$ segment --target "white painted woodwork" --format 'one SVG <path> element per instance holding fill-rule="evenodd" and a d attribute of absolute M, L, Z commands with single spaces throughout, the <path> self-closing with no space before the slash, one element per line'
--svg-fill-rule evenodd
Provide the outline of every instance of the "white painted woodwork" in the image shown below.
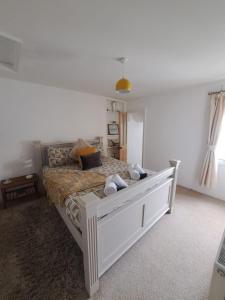
<path fill-rule="evenodd" d="M 158 187 L 150 193 L 143 197 L 145 198 L 143 199 L 145 204 L 144 208 L 143 221 L 143 227 L 147 226 L 153 223 L 159 216 L 162 212 L 169 209 L 170 205 L 170 199 L 171 193 L 170 195 L 171 187 L 171 180 L 168 180 L 162 185 Z"/>
<path fill-rule="evenodd" d="M 151 227 L 160 216 L 169 210 L 170 198 L 170 189 L 172 180 L 168 179 L 164 184 L 153 189 L 145 194 L 140 194 L 136 200 L 120 208 L 99 221 L 98 228 L 98 250 L 99 274 L 100 276 L 136 242 L 144 233 L 147 227 Z"/>
<path fill-rule="evenodd" d="M 173 166 L 174 168 L 174 173 L 173 177 L 174 179 L 171 187 L 170 208 L 169 213 L 171 213 L 173 208 L 173 202 L 175 198 L 176 190 L 176 185 L 178 177 L 178 170 L 180 163 L 180 161 L 174 160 L 170 160 L 169 162 L 172 168 Z"/>
<path fill-rule="evenodd" d="M 158 172 L 151 176 L 139 181 L 118 193 L 113 194 L 107 197 L 107 201 L 102 201 L 101 205 L 98 207 L 97 211 L 98 217 L 101 217 L 124 205 L 124 203 L 128 203 L 134 201 L 136 201 L 139 196 L 143 195 L 157 185 L 161 185 L 166 181 L 168 177 L 170 177 L 174 176 L 174 171 L 175 171 L 174 167 L 172 167 L 159 172 Z"/>
<path fill-rule="evenodd" d="M 171 212 L 175 195 L 178 169 L 180 161 L 170 161 L 171 167 L 155 174 L 143 180 L 138 182 L 119 192 L 107 197 L 103 200 L 98 198 L 95 194 L 91 193 L 78 198 L 79 203 L 81 207 L 81 230 L 82 234 L 73 226 L 71 226 L 69 218 L 65 214 L 65 209 L 57 208 L 60 214 L 71 232 L 73 236 L 80 246 L 83 252 L 85 277 L 85 285 L 88 293 L 91 297 L 99 288 L 99 278 L 107 270 L 138 240 L 167 212 Z"/>
<path fill-rule="evenodd" d="M 136 240 L 140 233 L 142 229 L 142 208 L 143 204 L 140 202 L 137 203 L 135 202 L 132 204 L 122 208 L 116 212 L 113 213 L 98 223 L 98 229 L 99 261 L 99 275 L 101 276 L 132 244 L 132 241 Z"/>
<path fill-rule="evenodd" d="M 80 200 L 81 210 L 81 225 L 83 245 L 84 245 L 83 250 L 83 256 L 85 276 L 85 286 L 90 296 L 94 294 L 98 290 L 99 286 L 98 262 L 98 255 L 97 232 L 98 234 L 97 227 L 97 207 L 100 203 L 100 199 L 92 193 L 83 196 Z"/>

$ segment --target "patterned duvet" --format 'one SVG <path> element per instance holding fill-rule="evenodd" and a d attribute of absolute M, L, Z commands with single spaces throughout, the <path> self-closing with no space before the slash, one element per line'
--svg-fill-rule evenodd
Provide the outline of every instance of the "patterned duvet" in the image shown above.
<path fill-rule="evenodd" d="M 102 199 L 106 197 L 104 193 L 104 183 L 97 186 L 89 188 L 79 192 L 70 193 L 70 192 L 64 194 L 68 196 L 64 199 L 64 203 L 56 202 L 57 199 L 49 199 L 56 204 L 60 204 L 66 206 L 66 212 L 69 217 L 74 225 L 79 228 L 80 226 L 80 213 L 79 204 L 77 198 L 86 194 L 92 192 L 97 196 Z M 125 163 L 116 159 L 106 157 L 102 157 L 102 166 L 90 169 L 89 171 L 104 175 L 106 177 L 114 174 L 118 174 L 126 181 L 129 186 L 137 181 L 135 181 L 130 179 L 128 171 L 128 165 Z M 50 196 L 50 191 L 48 191 L 49 184 L 48 180 L 54 173 L 58 175 L 60 173 L 64 174 L 66 170 L 79 170 L 79 167 L 76 165 L 68 165 L 70 166 L 57 167 L 53 168 L 45 167 L 43 169 L 43 183 L 46 189 L 48 196 Z M 57 195 L 58 191 L 57 190 L 57 185 L 54 191 L 54 186 L 52 183 L 51 188 L 51 195 Z"/>

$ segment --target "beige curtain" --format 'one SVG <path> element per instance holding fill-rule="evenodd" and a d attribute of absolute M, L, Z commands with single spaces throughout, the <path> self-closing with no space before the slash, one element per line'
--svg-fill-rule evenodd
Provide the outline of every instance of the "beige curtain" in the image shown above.
<path fill-rule="evenodd" d="M 212 187 L 215 185 L 217 177 L 217 162 L 215 152 L 222 124 L 222 121 L 225 109 L 225 93 L 218 93 L 220 94 L 215 94 L 211 96 L 210 103 L 210 119 L 208 139 L 208 144 L 207 151 L 204 162 L 201 177 L 200 184 L 208 187 Z"/>
<path fill-rule="evenodd" d="M 125 161 L 126 163 L 127 159 L 127 113 L 125 112 L 119 112 L 119 124 L 120 136 L 119 134 L 120 140 L 120 160 Z"/>

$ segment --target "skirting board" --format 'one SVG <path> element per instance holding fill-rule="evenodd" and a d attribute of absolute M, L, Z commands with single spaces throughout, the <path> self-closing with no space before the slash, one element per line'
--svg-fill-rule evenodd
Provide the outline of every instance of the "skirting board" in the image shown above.
<path fill-rule="evenodd" d="M 191 192 L 196 193 L 203 196 L 212 198 L 213 199 L 221 201 L 225 201 L 225 199 L 220 198 L 213 196 L 209 194 L 204 193 L 194 189 L 186 187 L 181 185 L 177 185 L 177 189 L 179 190 L 180 189 L 184 190 L 188 192 Z"/>

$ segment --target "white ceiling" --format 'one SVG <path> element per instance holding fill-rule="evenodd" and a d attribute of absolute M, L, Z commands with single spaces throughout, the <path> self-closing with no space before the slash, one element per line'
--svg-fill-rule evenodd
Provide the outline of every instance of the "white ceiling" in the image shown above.
<path fill-rule="evenodd" d="M 121 66 L 115 61 L 116 57 L 125 56 L 129 59 L 126 65 L 126 74 L 133 84 L 133 92 L 125 98 L 137 98 L 175 88 L 217 80 L 225 78 L 225 0 L 219 0 L 6 0 L 0 0 L 0 31 L 23 40 L 22 51 L 19 72 L 15 73 L 0 69 L 0 76 L 93 93 L 115 98 L 114 86 L 115 82 L 121 76 Z"/>

